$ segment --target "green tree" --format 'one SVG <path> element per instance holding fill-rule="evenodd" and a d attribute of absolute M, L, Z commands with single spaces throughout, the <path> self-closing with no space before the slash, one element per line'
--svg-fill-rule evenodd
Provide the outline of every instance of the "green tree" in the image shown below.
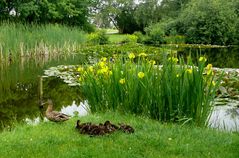
<path fill-rule="evenodd" d="M 237 14 L 236 16 L 235 8 L 232 3 L 227 1 L 221 0 L 192 0 L 182 12 L 178 20 L 181 27 L 177 29 L 182 33 L 187 36 L 187 39 L 189 43 L 215 44 L 224 45 L 232 43 L 235 39 L 236 25 Z"/>
<path fill-rule="evenodd" d="M 145 27 L 149 26 L 150 24 L 157 23 L 162 17 L 160 11 L 160 1 L 158 0 L 143 0 L 142 2 L 137 5 L 134 13 L 134 17 L 141 31 L 143 31 Z"/>
<path fill-rule="evenodd" d="M 162 0 L 160 4 L 160 13 L 162 14 L 163 18 L 175 18 L 179 16 L 177 15 L 179 15 L 181 11 L 184 7 L 190 0 Z"/>
<path fill-rule="evenodd" d="M 114 26 L 123 33 L 130 33 L 126 30 L 132 30 L 127 27 L 130 25 L 132 26 L 133 21 L 135 21 L 133 17 L 133 13 L 135 9 L 136 4 L 135 4 L 134 0 L 97 0 L 95 4 L 96 4 L 93 8 L 94 19 L 97 26 L 102 27 L 106 27 L 110 25 L 110 23 L 113 23 Z M 129 23 L 131 24 L 126 24 Z M 127 19 L 126 17 L 127 15 Z"/>
<path fill-rule="evenodd" d="M 45 23 L 59 23 L 63 24 L 80 26 L 85 29 L 89 28 L 89 24 L 88 20 L 89 14 L 89 9 L 91 5 L 96 1 L 92 0 L 22 0 L 8 1 L 4 0 L 0 2 L 0 9 L 1 13 L 3 12 L 4 14 L 1 14 L 0 18 L 4 20 L 5 19 L 9 19 L 14 18 L 14 19 L 22 21 L 32 23 L 30 22 Z M 16 12 L 16 16 L 9 16 L 10 11 L 14 9 Z"/>

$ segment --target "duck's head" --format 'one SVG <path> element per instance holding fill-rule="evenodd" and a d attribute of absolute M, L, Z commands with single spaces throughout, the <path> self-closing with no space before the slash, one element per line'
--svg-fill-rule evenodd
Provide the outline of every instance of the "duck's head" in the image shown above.
<path fill-rule="evenodd" d="M 104 126 L 106 126 L 111 125 L 110 121 L 106 120 L 108 121 L 105 121 Z"/>
<path fill-rule="evenodd" d="M 80 128 L 80 120 L 77 120 L 76 128 Z"/>

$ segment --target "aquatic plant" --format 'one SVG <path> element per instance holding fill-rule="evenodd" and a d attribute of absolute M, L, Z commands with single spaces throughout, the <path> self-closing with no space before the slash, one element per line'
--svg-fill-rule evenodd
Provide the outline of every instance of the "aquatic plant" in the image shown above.
<path fill-rule="evenodd" d="M 205 66 L 206 58 L 200 57 L 198 61 L 197 66 L 193 64 L 190 56 L 187 60 L 187 64 L 182 58 L 179 59 L 173 56 L 165 55 L 162 60 L 163 66 L 155 65 L 155 61 L 149 60 L 146 56 L 136 55 L 130 52 L 127 57 L 123 56 L 116 58 L 101 58 L 95 65 L 83 65 L 78 68 L 80 75 L 79 80 L 84 96 L 89 101 L 91 112 L 114 110 L 118 110 L 124 112 L 128 112 L 140 115 L 145 115 L 158 120 L 169 122 L 191 122 L 201 126 L 205 125 L 206 120 L 210 114 L 212 102 L 215 95 L 215 92 L 219 84 L 220 80 L 214 81 L 214 76 L 211 65 Z M 90 66 L 91 71 L 88 70 Z"/>
<path fill-rule="evenodd" d="M 24 56 L 42 55 L 47 54 L 45 55 L 60 53 L 71 53 L 77 49 L 79 44 L 85 42 L 85 33 L 77 28 L 72 27 L 68 27 L 61 25 L 55 25 L 51 24 L 43 25 L 25 24 L 17 23 L 3 22 L 0 26 L 0 52 L 1 56 L 5 57 L 11 54 L 13 57 L 17 55 Z"/>

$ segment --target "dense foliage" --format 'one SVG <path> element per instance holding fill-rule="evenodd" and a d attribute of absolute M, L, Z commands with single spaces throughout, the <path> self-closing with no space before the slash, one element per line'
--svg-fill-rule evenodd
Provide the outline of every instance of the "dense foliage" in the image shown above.
<path fill-rule="evenodd" d="M 51 23 L 58 23 L 73 26 L 78 26 L 83 29 L 89 31 L 93 31 L 92 23 L 98 27 L 105 28 L 114 27 L 118 29 L 120 33 L 128 33 L 133 34 L 136 30 L 146 34 L 150 37 L 151 43 L 162 43 L 162 39 L 158 40 L 159 29 L 161 35 L 170 36 L 180 35 L 185 37 L 187 43 L 211 44 L 222 45 L 230 45 L 239 43 L 239 4 L 238 0 L 230 0 L 226 1 L 222 0 L 144 0 L 137 1 L 131 0 L 22 0 L 10 1 L 2 0 L 0 3 L 0 20 L 11 20 L 32 23 L 38 23 L 42 24 Z M 157 36 L 156 42 L 152 42 L 153 39 Z M 148 31 L 144 28 L 150 28 L 151 32 Z"/>
<path fill-rule="evenodd" d="M 139 3 L 123 0 L 112 0 L 110 1 L 100 0 L 104 5 L 99 6 L 101 11 L 96 17 L 98 26 L 110 26 L 109 23 L 113 22 L 114 26 L 122 33 L 132 33 L 136 31 L 140 31 L 150 36 L 150 40 L 154 40 L 157 36 L 156 43 L 162 43 L 162 40 L 158 40 L 158 36 L 159 32 L 154 30 L 161 30 L 161 39 L 164 32 L 166 36 L 177 35 L 185 36 L 187 44 L 188 43 L 211 44 L 224 45 L 238 44 L 239 38 L 238 32 L 239 20 L 238 8 L 239 5 L 237 0 L 223 1 L 225 0 L 165 0 L 161 1 L 157 0 L 143 0 Z M 144 28 L 150 28 L 151 32 Z M 105 21 L 98 19 L 104 19 L 109 19 Z M 155 43 L 154 41 L 149 43 Z"/>
<path fill-rule="evenodd" d="M 0 2 L 0 13 L 1 11 L 0 19 L 3 20 L 17 20 L 26 22 L 31 23 L 33 22 L 38 23 L 56 23 L 81 26 L 83 29 L 87 30 L 91 30 L 91 28 L 88 21 L 89 11 L 89 7 L 92 3 L 92 1 L 90 0 L 24 0 L 8 1 L 4 0 Z"/>
<path fill-rule="evenodd" d="M 230 3 L 225 3 L 225 1 L 219 0 L 192 0 L 190 4 L 182 12 L 178 20 L 181 26 L 177 28 L 179 31 L 188 37 L 187 39 L 189 43 L 217 44 L 224 45 L 231 44 L 235 41 L 236 31 L 236 24 L 238 17 L 236 14 L 234 4 Z"/>

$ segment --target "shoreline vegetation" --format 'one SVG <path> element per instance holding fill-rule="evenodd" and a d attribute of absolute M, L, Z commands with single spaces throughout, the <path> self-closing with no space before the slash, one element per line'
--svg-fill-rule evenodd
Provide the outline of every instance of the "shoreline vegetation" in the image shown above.
<path fill-rule="evenodd" d="M 87 43 L 88 38 L 86 33 L 85 33 L 76 27 L 72 27 L 56 24 L 48 24 L 44 25 L 28 24 L 17 23 L 7 22 L 3 22 L 0 26 L 0 60 L 6 57 L 14 56 L 16 55 L 21 57 L 39 55 L 51 53 L 68 53 L 77 51 L 81 48 L 80 45 L 97 45 L 100 43 Z M 97 33 L 90 33 L 95 36 L 93 38 L 107 38 L 104 40 L 108 40 L 103 44 L 110 44 L 135 43 L 139 43 L 144 42 L 140 40 L 148 40 L 141 34 L 120 34 L 116 33 L 110 34 L 108 30 L 101 30 L 97 32 L 103 32 L 103 35 L 96 37 Z M 166 36 L 163 38 L 168 38 L 172 39 L 160 45 L 164 46 L 183 47 L 206 48 L 218 48 L 233 47 L 236 45 L 221 45 L 199 44 L 188 44 L 182 41 L 182 42 L 177 43 L 176 36 Z"/>
<path fill-rule="evenodd" d="M 130 124 L 135 129 L 135 133 L 127 135 L 121 132 L 117 132 L 111 135 L 91 137 L 86 135 L 81 135 L 75 128 L 78 117 L 74 117 L 68 121 L 63 123 L 46 122 L 42 122 L 35 126 L 31 125 L 17 125 L 16 128 L 11 131 L 5 131 L 0 133 L 0 145 L 1 157 L 7 157 L 11 158 L 16 157 L 57 157 L 61 158 L 68 157 L 137 157 L 166 157 L 164 158 L 176 157 L 180 158 L 187 157 L 206 157 L 210 158 L 215 157 L 221 157 L 234 158 L 239 156 L 238 150 L 239 142 L 239 137 L 238 133 L 231 133 L 218 131 L 211 129 L 177 125 L 168 123 L 163 124 L 153 120 L 128 114 L 121 114 L 113 112 L 108 112 L 104 113 L 97 113 L 79 118 L 84 122 L 92 122 L 97 123 L 109 120 L 113 122 L 124 122 Z"/>

